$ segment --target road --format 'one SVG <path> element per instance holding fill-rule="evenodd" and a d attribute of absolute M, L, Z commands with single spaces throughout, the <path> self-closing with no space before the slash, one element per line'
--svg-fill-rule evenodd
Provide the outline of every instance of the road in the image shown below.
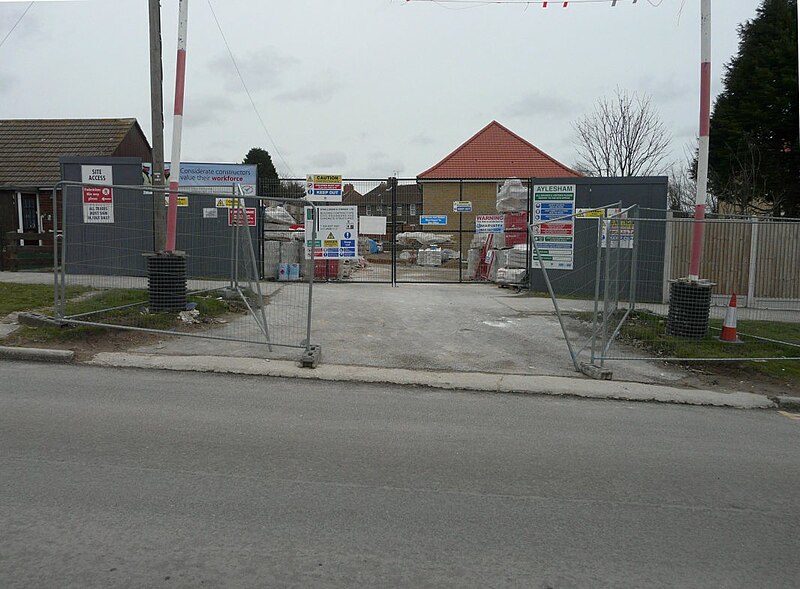
<path fill-rule="evenodd" d="M 438 391 L 408 388 L 3 362 L 0 402 L 0 586 L 5 587 L 353 587 L 796 587 L 800 578 L 800 423 L 773 411 L 752 411 Z"/>

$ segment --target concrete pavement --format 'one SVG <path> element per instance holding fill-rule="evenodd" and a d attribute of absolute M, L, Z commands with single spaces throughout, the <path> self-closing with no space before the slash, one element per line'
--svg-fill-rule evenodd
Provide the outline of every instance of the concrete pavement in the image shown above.
<path fill-rule="evenodd" d="M 639 383 L 591 380 L 586 378 L 570 377 L 413 370 L 405 369 L 322 364 L 315 369 L 301 368 L 296 362 L 266 359 L 192 355 L 188 356 L 109 352 L 97 354 L 89 363 L 96 366 L 229 374 L 254 375 L 335 382 L 373 383 L 420 386 L 451 390 L 470 390 L 486 392 L 535 394 L 559 396 L 700 405 L 746 409 L 763 409 L 777 407 L 777 403 L 766 396 L 743 392 L 725 393 L 707 390 L 683 389 L 661 385 L 651 385 Z"/>
<path fill-rule="evenodd" d="M 656 361 L 633 361 L 612 363 L 614 382 L 593 381 L 575 374 L 550 300 L 515 293 L 491 285 L 403 284 L 396 288 L 383 284 L 316 284 L 314 290 L 313 343 L 323 345 L 323 363 L 316 371 L 300 370 L 294 365 L 300 354 L 298 349 L 276 348 L 270 353 L 263 344 L 165 336 L 160 342 L 138 348 L 126 354 L 99 354 L 93 362 L 102 365 L 226 372 L 361 382 L 380 382 L 460 389 L 473 388 L 486 391 L 535 393 L 755 408 L 775 406 L 773 401 L 764 396 L 735 391 L 699 390 L 679 386 L 686 377 L 685 370 Z M 240 316 L 212 329 L 213 336 L 234 337 L 241 333 L 258 332 L 251 316 Z M 48 282 L 52 275 L 37 273 L 2 273 L 0 280 Z M 271 302 L 278 309 L 283 302 L 280 297 L 291 297 L 294 310 L 300 305 L 297 288 L 272 291 Z M 567 324 L 575 342 L 585 336 L 585 326 L 575 319 Z M 567 301 L 568 310 L 583 311 L 591 308 L 589 301 Z M 286 326 L 302 335 L 304 326 Z M 297 324 L 303 317 L 302 312 L 292 319 Z"/>

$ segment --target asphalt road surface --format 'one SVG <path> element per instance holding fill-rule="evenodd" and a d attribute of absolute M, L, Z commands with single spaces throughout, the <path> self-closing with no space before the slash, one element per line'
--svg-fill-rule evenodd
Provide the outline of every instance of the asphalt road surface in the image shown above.
<path fill-rule="evenodd" d="M 436 391 L 423 389 L 1 362 L 0 367 L 0 579 L 1 587 L 391 587 L 798 587 L 800 579 L 800 422 L 774 411 L 750 411 Z"/>

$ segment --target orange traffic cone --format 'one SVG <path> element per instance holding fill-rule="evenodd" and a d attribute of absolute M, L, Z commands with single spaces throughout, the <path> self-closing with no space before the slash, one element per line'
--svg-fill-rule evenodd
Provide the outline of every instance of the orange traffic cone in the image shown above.
<path fill-rule="evenodd" d="M 736 329 L 737 325 L 736 314 L 736 309 L 737 305 L 735 292 L 731 297 L 723 322 L 722 331 L 718 339 L 723 342 L 730 343 L 742 343 L 742 341 L 738 338 Z"/>

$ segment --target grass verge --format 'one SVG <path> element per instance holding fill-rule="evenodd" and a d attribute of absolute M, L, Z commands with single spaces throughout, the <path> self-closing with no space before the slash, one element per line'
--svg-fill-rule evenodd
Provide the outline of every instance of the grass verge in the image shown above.
<path fill-rule="evenodd" d="M 48 308 L 52 310 L 54 299 L 54 290 L 52 285 L 39 284 L 29 285 L 31 284 L 0 283 L 0 318 L 14 312 Z M 67 297 L 75 297 L 87 291 L 87 287 L 71 286 L 67 288 Z"/>
<path fill-rule="evenodd" d="M 218 317 L 231 313 L 244 312 L 244 307 L 237 301 L 230 301 L 211 295 L 190 295 L 186 300 L 194 305 L 199 314 L 197 318 L 201 325 L 185 324 L 176 312 L 152 313 L 147 311 L 148 291 L 139 289 L 112 289 L 86 294 L 88 289 L 77 289 L 72 292 L 68 291 L 68 296 L 84 295 L 67 302 L 65 310 L 66 316 L 86 321 L 126 327 L 172 331 L 203 328 L 203 323 L 215 323 Z M 21 327 L 8 337 L 6 343 L 18 345 L 74 342 L 84 340 L 96 341 L 112 332 L 120 332 L 114 328 L 89 325 L 70 325 L 63 327 Z M 26 287 L 18 290 L 14 310 L 25 310 L 37 308 L 36 304 L 22 302 L 39 300 L 34 297 L 42 295 L 37 285 L 11 285 Z M 52 287 L 47 287 L 50 298 L 52 296 Z"/>
<path fill-rule="evenodd" d="M 755 372 L 771 377 L 800 383 L 800 360 L 780 360 L 779 358 L 800 357 L 800 347 L 779 342 L 800 344 L 800 325 L 792 323 L 744 320 L 738 322 L 738 333 L 743 344 L 725 343 L 717 340 L 723 322 L 716 320 L 710 321 L 711 330 L 704 339 L 698 340 L 666 335 L 666 320 L 663 316 L 641 311 L 632 313 L 620 330 L 620 340 L 628 345 L 645 350 L 656 357 L 696 359 L 711 358 L 715 359 L 738 358 L 778 358 L 767 361 L 744 361 L 738 362 L 726 361 L 723 365 L 726 370 L 735 369 Z M 757 338 L 764 338 L 775 341 L 767 341 Z"/>

